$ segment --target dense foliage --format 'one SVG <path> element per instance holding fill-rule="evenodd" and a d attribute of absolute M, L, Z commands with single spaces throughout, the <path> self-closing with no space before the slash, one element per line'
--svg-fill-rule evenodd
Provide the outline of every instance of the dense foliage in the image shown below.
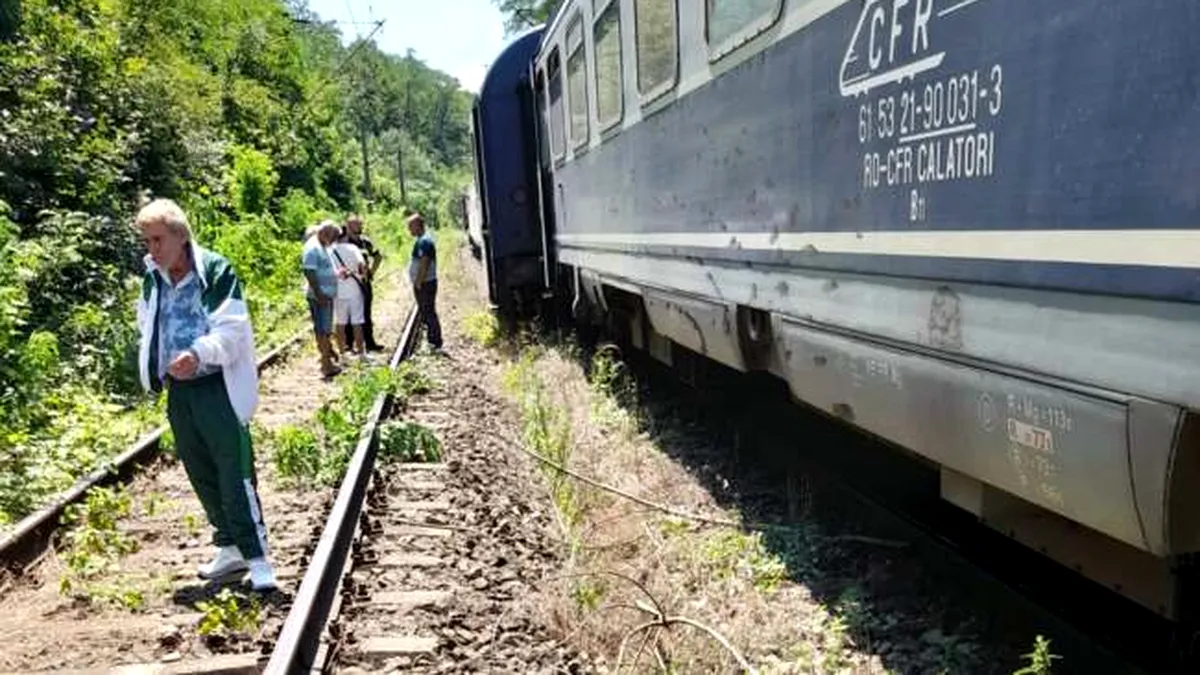
<path fill-rule="evenodd" d="M 302 231 L 323 216 L 339 218 L 349 211 L 384 212 L 408 206 L 445 219 L 453 213 L 453 190 L 469 172 L 469 95 L 450 77 L 425 65 L 413 55 L 388 55 L 364 40 L 344 48 L 335 25 L 321 22 L 301 1 L 257 0 L 0 0 L 0 524 L 25 514 L 47 496 L 110 457 L 161 416 L 144 404 L 136 379 L 133 303 L 144 250 L 129 223 L 142 199 L 166 195 L 185 205 L 199 241 L 229 257 L 245 283 L 260 346 L 303 316 L 298 258 Z"/>

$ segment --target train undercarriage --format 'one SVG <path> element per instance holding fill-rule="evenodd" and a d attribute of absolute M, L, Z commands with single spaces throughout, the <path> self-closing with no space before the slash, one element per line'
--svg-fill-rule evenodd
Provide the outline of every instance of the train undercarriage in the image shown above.
<path fill-rule="evenodd" d="M 863 336 L 755 309 L 641 285 L 565 265 L 558 266 L 556 292 L 544 294 L 541 316 L 554 315 L 558 324 L 604 333 L 670 367 L 685 382 L 703 388 L 705 369 L 715 366 L 741 373 L 768 374 L 785 382 L 796 403 L 819 411 L 892 446 L 894 451 L 935 473 L 937 497 L 985 527 L 1057 563 L 1064 571 L 1085 579 L 1092 590 L 1123 597 L 1131 610 L 1149 612 L 1169 628 L 1177 663 L 1195 665 L 1200 646 L 1200 557 L 1197 553 L 1195 495 L 1185 488 L 1200 479 L 1200 420 L 1195 413 L 1124 398 L 1131 436 L 1168 445 L 1171 465 L 1161 518 L 1164 552 L 1156 554 L 1066 517 L 1057 511 L 978 478 L 953 455 L 957 446 L 952 433 L 930 442 L 930 430 L 915 436 L 890 425 L 913 423 L 902 419 L 911 407 L 966 398 L 976 410 L 975 424 L 996 425 L 1008 437 L 1012 454 L 1054 442 L 1039 439 L 1035 431 L 990 417 L 978 407 L 989 391 L 987 381 L 1000 381 L 1011 390 L 1015 382 L 1031 397 L 1081 397 L 1077 387 L 992 366 L 951 361 Z M 892 394 L 882 393 L 869 383 L 888 383 Z M 941 429 L 963 423 L 950 414 Z M 823 376 L 821 370 L 840 370 L 842 377 Z M 977 383 L 969 387 L 957 383 L 965 376 Z M 1011 456 L 1006 460 L 1015 466 L 1021 459 Z M 924 381 L 912 373 L 927 373 Z"/>

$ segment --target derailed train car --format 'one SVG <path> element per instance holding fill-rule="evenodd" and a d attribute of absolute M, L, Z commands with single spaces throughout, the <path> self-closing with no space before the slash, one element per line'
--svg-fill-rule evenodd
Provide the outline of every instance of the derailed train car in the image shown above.
<path fill-rule="evenodd" d="M 482 246 L 490 301 L 506 313 L 519 311 L 537 300 L 546 284 L 544 272 L 545 250 L 541 223 L 538 175 L 536 126 L 530 123 L 537 115 L 532 98 L 531 64 L 536 55 L 544 31 L 540 27 L 528 31 L 516 38 L 490 66 L 472 108 L 472 124 L 475 164 L 475 178 L 472 190 L 480 206 L 468 213 L 468 233 L 473 246 Z"/>
<path fill-rule="evenodd" d="M 684 349 L 742 371 L 763 370 L 785 380 L 796 398 L 908 449 L 939 467 L 941 497 L 1032 547 L 1171 619 L 1195 623 L 1200 521 L 1200 238 L 1200 46 L 1200 9 L 1180 1 L 1050 3 L 1032 0 L 568 0 L 543 32 L 512 101 L 533 100 L 535 110 L 521 118 L 522 165 L 526 193 L 539 198 L 507 232 L 519 232 L 524 266 L 538 250 L 541 278 L 523 277 L 526 288 L 569 303 L 578 313 L 623 324 L 634 342 L 667 362 Z M 486 237 L 492 267 L 504 263 L 507 235 L 493 228 Z M 486 186 L 482 199 L 489 214 L 507 196 Z"/>

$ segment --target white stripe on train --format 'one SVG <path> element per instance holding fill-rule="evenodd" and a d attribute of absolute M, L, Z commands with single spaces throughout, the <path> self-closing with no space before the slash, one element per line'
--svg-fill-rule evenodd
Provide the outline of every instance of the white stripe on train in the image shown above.
<path fill-rule="evenodd" d="M 564 247 L 678 247 L 745 250 L 975 259 L 1147 266 L 1174 268 L 1200 268 L 1200 230 L 990 230 L 986 231 L 892 231 L 769 233 L 692 232 L 668 233 L 559 233 L 555 240 Z"/>

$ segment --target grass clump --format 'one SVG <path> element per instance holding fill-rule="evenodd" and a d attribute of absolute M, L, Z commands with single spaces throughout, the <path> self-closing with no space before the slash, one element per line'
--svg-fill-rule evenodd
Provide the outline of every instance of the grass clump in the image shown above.
<path fill-rule="evenodd" d="M 227 636 L 238 633 L 251 634 L 256 632 L 261 624 L 262 614 L 262 607 L 257 598 L 244 596 L 234 593 L 228 588 L 224 588 L 210 601 L 199 601 L 196 606 L 203 614 L 198 627 L 198 632 L 204 636 Z"/>
<path fill-rule="evenodd" d="M 200 536 L 203 528 L 204 522 L 200 515 L 193 513 L 185 513 L 182 519 L 184 526 L 190 537 L 195 538 Z"/>
<path fill-rule="evenodd" d="M 518 361 L 507 368 L 503 375 L 503 387 L 517 399 L 521 414 L 523 438 L 530 450 L 562 467 L 568 466 L 572 444 L 570 417 L 563 407 L 554 403 L 535 366 L 536 353 L 532 350 L 525 350 Z M 552 466 L 542 465 L 548 480 L 555 505 L 566 526 L 573 526 L 578 522 L 582 512 L 574 485 L 569 477 Z"/>
<path fill-rule="evenodd" d="M 160 492 L 154 491 L 147 495 L 146 499 L 143 504 L 143 512 L 148 518 L 153 518 L 163 511 L 173 506 L 175 503 Z"/>
<path fill-rule="evenodd" d="M 492 347 L 498 343 L 500 335 L 499 322 L 491 312 L 481 309 L 470 314 L 464 319 L 463 326 L 464 333 L 471 339 L 483 347 Z"/>
<path fill-rule="evenodd" d="M 322 458 L 320 442 L 317 436 L 311 429 L 297 425 L 286 425 L 273 433 L 273 460 L 276 471 L 284 480 L 295 480 L 317 476 L 321 470 Z"/>
<path fill-rule="evenodd" d="M 122 485 L 114 488 L 95 487 L 89 490 L 84 503 L 68 506 L 64 513 L 63 524 L 67 526 L 63 556 L 67 569 L 59 578 L 59 592 L 90 602 L 111 603 L 133 610 L 141 609 L 144 605 L 144 598 L 141 593 L 120 583 L 102 583 L 100 578 L 117 570 L 119 558 L 137 551 L 137 542 L 118 528 L 118 522 L 132 513 L 132 498 Z"/>
<path fill-rule="evenodd" d="M 719 530 L 710 535 L 703 543 L 700 548 L 705 565 L 710 569 L 714 577 L 720 579 L 748 579 L 757 591 L 764 593 L 772 592 L 787 578 L 788 570 L 784 561 L 767 550 L 762 541 L 762 532 L 747 533 L 734 530 Z"/>
<path fill-rule="evenodd" d="M 402 462 L 438 462 L 441 458 L 441 443 L 430 429 L 417 423 L 400 421 L 391 421 L 380 427 L 379 454 L 380 458 Z"/>
<path fill-rule="evenodd" d="M 620 359 L 617 347 L 613 345 L 605 345 L 596 351 L 591 360 L 588 376 L 588 382 L 590 394 L 590 411 L 592 419 L 595 423 L 607 429 L 619 429 L 629 433 L 637 428 L 637 418 L 628 404 L 636 400 L 635 384 L 625 365 Z"/>
<path fill-rule="evenodd" d="M 405 361 L 400 363 L 392 375 L 391 391 L 397 404 L 402 406 L 414 396 L 426 394 L 433 390 L 435 382 L 413 361 Z"/>
<path fill-rule="evenodd" d="M 1039 634 L 1035 639 L 1033 650 L 1022 656 L 1029 660 L 1029 664 L 1016 671 L 1012 675 L 1052 675 L 1052 666 L 1053 660 L 1063 658 L 1050 652 L 1050 640 Z"/>
<path fill-rule="evenodd" d="M 386 367 L 373 367 L 356 366 L 349 374 L 347 382 L 336 399 L 327 402 L 319 408 L 313 421 L 298 425 L 289 425 L 273 432 L 260 432 L 272 448 L 272 461 L 277 472 L 284 481 L 294 487 L 334 487 L 341 481 L 359 439 L 359 435 L 374 403 L 383 394 L 392 394 L 401 407 L 413 396 L 431 391 L 433 381 L 413 362 L 404 362 L 394 372 Z M 418 444 L 412 450 L 423 456 L 440 456 L 440 447 L 429 444 L 428 439 L 418 434 L 413 437 Z"/>
<path fill-rule="evenodd" d="M 106 604 L 124 609 L 133 612 L 138 612 L 145 609 L 145 595 L 141 589 L 124 580 L 118 580 L 111 583 L 98 583 L 86 585 L 83 590 L 89 602 Z"/>
<path fill-rule="evenodd" d="M 607 592 L 606 586 L 595 579 L 586 577 L 578 579 L 572 586 L 570 593 L 578 608 L 583 611 L 593 611 L 597 609 Z"/>

